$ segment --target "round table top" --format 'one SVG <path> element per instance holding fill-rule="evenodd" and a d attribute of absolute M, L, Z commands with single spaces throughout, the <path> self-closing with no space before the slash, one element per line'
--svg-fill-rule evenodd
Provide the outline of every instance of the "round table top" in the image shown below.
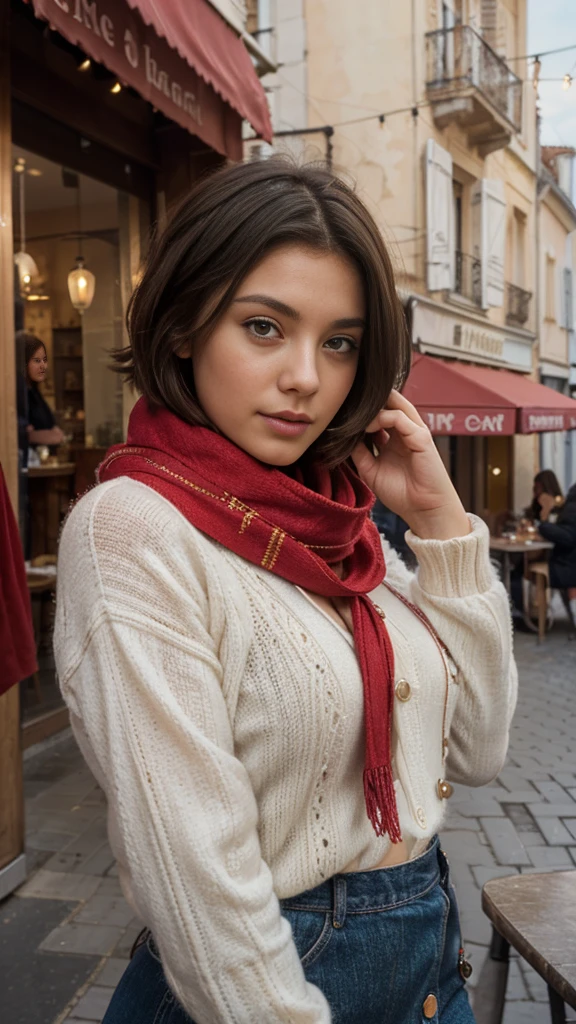
<path fill-rule="evenodd" d="M 554 545 L 550 542 L 536 535 L 534 539 L 530 538 L 512 540 L 511 538 L 497 537 L 490 537 L 490 549 L 493 550 L 513 553 L 535 551 L 542 551 L 552 549 Z"/>

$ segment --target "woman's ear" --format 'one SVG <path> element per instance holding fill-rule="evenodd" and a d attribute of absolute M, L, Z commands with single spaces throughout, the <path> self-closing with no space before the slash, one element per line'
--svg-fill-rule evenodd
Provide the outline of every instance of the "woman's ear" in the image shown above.
<path fill-rule="evenodd" d="M 191 352 L 192 347 L 191 342 L 188 338 L 187 340 L 181 342 L 174 348 L 174 353 L 178 358 L 185 359 L 191 358 L 192 350 Z"/>

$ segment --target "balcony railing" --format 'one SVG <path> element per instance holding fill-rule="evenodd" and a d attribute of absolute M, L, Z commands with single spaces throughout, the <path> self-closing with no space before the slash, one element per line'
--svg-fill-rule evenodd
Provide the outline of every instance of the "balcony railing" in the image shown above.
<path fill-rule="evenodd" d="M 522 326 L 527 322 L 529 315 L 529 309 L 532 293 L 514 284 L 508 283 L 506 287 L 507 294 L 506 309 L 506 324 Z"/>
<path fill-rule="evenodd" d="M 479 91 L 501 116 L 507 120 L 515 132 L 520 132 L 521 126 L 522 82 L 507 65 L 470 25 L 459 25 L 452 28 L 438 30 L 427 34 L 427 87 L 429 91 L 437 90 L 443 94 L 456 92 L 472 86 Z"/>
<path fill-rule="evenodd" d="M 479 306 L 481 305 L 481 263 L 479 259 L 457 250 L 455 252 L 455 269 L 454 292 Z"/>

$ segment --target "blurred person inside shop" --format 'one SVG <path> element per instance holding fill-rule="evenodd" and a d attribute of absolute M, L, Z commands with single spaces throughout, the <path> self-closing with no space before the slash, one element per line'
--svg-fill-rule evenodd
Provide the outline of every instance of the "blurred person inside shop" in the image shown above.
<path fill-rule="evenodd" d="M 64 441 L 64 433 L 56 424 L 53 412 L 43 396 L 39 386 L 46 378 L 48 367 L 48 359 L 46 349 L 43 342 L 33 334 L 20 330 L 16 336 L 18 359 L 20 370 L 17 395 L 18 403 L 19 445 L 23 458 L 22 463 L 24 467 L 27 463 L 27 451 L 30 446 L 39 445 L 57 446 Z"/>

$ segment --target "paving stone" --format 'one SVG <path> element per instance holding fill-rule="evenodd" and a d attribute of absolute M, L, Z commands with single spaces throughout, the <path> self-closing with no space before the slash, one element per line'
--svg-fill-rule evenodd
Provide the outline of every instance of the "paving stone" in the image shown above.
<path fill-rule="evenodd" d="M 445 827 L 447 831 L 463 829 L 463 830 L 480 831 L 480 823 L 476 817 L 466 817 L 456 812 L 448 814 Z"/>
<path fill-rule="evenodd" d="M 105 821 L 101 820 L 97 820 L 93 822 L 76 837 L 70 841 L 63 851 L 64 854 L 71 854 L 78 858 L 85 858 L 92 855 L 107 839 L 107 830 Z"/>
<path fill-rule="evenodd" d="M 548 1004 L 548 991 L 546 982 L 525 960 L 521 960 L 520 965 L 524 979 L 530 998 L 538 1002 L 542 1002 Z"/>
<path fill-rule="evenodd" d="M 55 852 L 59 851 L 70 842 L 71 838 L 70 833 L 41 830 L 31 833 L 26 836 L 26 845 L 27 849 L 48 851 Z"/>
<path fill-rule="evenodd" d="M 59 852 L 54 854 L 46 864 L 46 869 L 55 873 L 72 873 L 79 863 L 74 854 L 70 853 Z"/>
<path fill-rule="evenodd" d="M 510 791 L 511 792 L 505 791 L 505 797 L 500 802 L 504 804 L 504 809 L 506 809 L 506 804 L 510 803 L 517 804 L 528 804 L 541 802 L 542 798 L 542 795 L 534 789 L 528 789 L 527 788 Z"/>
<path fill-rule="evenodd" d="M 550 1024 L 550 1020 L 549 1011 L 539 1003 L 528 1001 L 506 1002 L 503 1020 L 503 1024 Z"/>
<path fill-rule="evenodd" d="M 549 845 L 560 845 L 565 846 L 570 844 L 573 839 L 572 835 L 560 820 L 559 818 L 549 817 L 535 817 L 538 827 L 544 838 Z"/>
<path fill-rule="evenodd" d="M 129 958 L 131 953 L 132 948 L 135 941 L 144 926 L 140 919 L 133 918 L 132 922 L 120 937 L 116 945 L 113 950 L 113 956 L 117 958 Z"/>
<path fill-rule="evenodd" d="M 74 916 L 73 920 L 77 923 L 91 923 L 99 925 L 109 925 L 121 927 L 126 927 L 134 919 L 134 911 L 122 897 L 99 895 L 92 896 L 88 901 Z"/>
<path fill-rule="evenodd" d="M 98 895 L 109 896 L 122 896 L 123 894 L 119 879 L 115 877 L 106 876 L 99 883 L 98 888 L 96 891 Z"/>
<path fill-rule="evenodd" d="M 556 781 L 538 781 L 534 784 L 538 790 L 546 800 L 552 803 L 563 803 L 566 799 L 566 793 L 569 792 Z"/>
<path fill-rule="evenodd" d="M 110 955 L 122 936 L 122 929 L 118 927 L 83 924 L 77 924 L 70 922 L 52 930 L 39 946 L 40 950 L 65 953 Z"/>
<path fill-rule="evenodd" d="M 481 826 L 489 839 L 498 862 L 507 865 L 527 865 L 531 863 L 526 850 L 513 823 L 508 818 L 498 819 L 481 817 Z"/>
<path fill-rule="evenodd" d="M 504 816 L 505 813 L 502 808 L 500 803 L 494 799 L 482 797 L 480 789 L 479 793 L 474 796 L 461 801 L 453 801 L 454 811 L 466 817 L 479 817 L 484 815 L 497 816 Z"/>
<path fill-rule="evenodd" d="M 85 901 L 93 895 L 98 887 L 99 879 L 95 876 L 87 876 L 80 874 L 67 874 L 59 872 L 55 872 L 42 868 L 17 890 L 18 897 L 31 897 L 77 901 Z"/>
<path fill-rule="evenodd" d="M 506 767 L 502 771 L 498 777 L 499 782 L 508 790 L 512 792 L 526 788 L 526 776 L 522 771 L 516 768 Z M 537 790 L 531 786 L 528 789 L 537 796 Z"/>
<path fill-rule="evenodd" d="M 85 994 L 74 1008 L 69 1019 L 73 1020 L 79 1018 L 83 1020 L 101 1022 L 113 995 L 113 989 L 108 987 L 103 987 L 99 985 L 94 985 L 87 989 Z"/>
<path fill-rule="evenodd" d="M 456 830 L 442 832 L 442 846 L 446 853 L 451 864 L 456 861 L 464 862 L 469 865 L 475 865 L 494 866 L 494 859 L 488 847 L 481 844 L 478 838 L 478 834 L 472 831 Z"/>
<path fill-rule="evenodd" d="M 542 869 L 563 866 L 567 868 L 572 868 L 573 864 L 568 851 L 561 847 L 545 846 L 541 847 L 532 847 L 527 851 L 534 867 Z"/>
<path fill-rule="evenodd" d="M 530 805 L 530 810 L 534 817 L 548 817 L 565 818 L 574 816 L 574 803 L 539 803 Z"/>
<path fill-rule="evenodd" d="M 87 874 L 104 875 L 110 868 L 114 866 L 114 856 L 108 843 L 104 843 L 99 849 L 94 852 L 92 856 L 82 861 L 78 869 Z"/>
<path fill-rule="evenodd" d="M 119 982 L 130 961 L 126 959 L 115 957 L 111 957 L 106 960 L 101 972 L 97 975 L 97 985 L 115 988 Z"/>
<path fill-rule="evenodd" d="M 477 884 L 481 888 L 489 881 L 498 878 L 518 874 L 518 869 L 511 866 L 500 866 L 492 868 L 477 866 L 471 869 Z"/>
<path fill-rule="evenodd" d="M 576 776 L 574 772 L 562 771 L 557 772 L 551 772 L 554 779 L 566 788 L 568 786 L 572 786 L 576 785 Z M 576 732 L 576 725 L 575 730 Z"/>

